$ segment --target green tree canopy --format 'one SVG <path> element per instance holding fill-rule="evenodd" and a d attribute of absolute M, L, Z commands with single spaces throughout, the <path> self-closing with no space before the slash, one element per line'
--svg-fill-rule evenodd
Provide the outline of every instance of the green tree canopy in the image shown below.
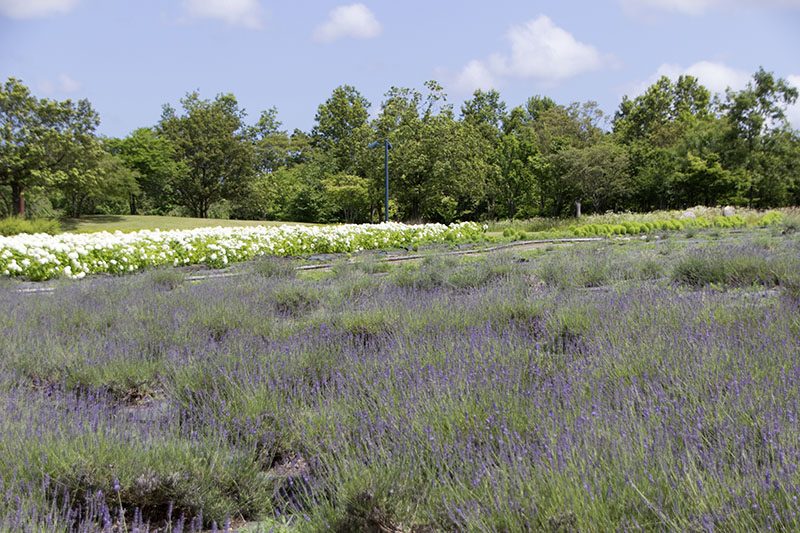
<path fill-rule="evenodd" d="M 682 132 L 680 128 L 670 127 L 676 124 L 687 124 L 691 117 L 703 120 L 711 115 L 711 93 L 699 83 L 693 76 L 681 75 L 675 83 L 664 75 L 643 93 L 632 100 L 624 96 L 613 122 L 613 130 L 624 144 L 640 139 L 647 139 L 659 146 L 671 145 Z"/>
<path fill-rule="evenodd" d="M 726 100 L 722 106 L 728 125 L 724 155 L 725 164 L 732 169 L 739 168 L 745 173 L 748 184 L 746 195 L 748 204 L 757 206 L 782 205 L 788 202 L 791 183 L 797 179 L 796 162 L 792 162 L 797 152 L 791 146 L 798 141 L 786 119 L 786 108 L 797 101 L 798 89 L 790 86 L 787 82 L 760 68 L 744 90 L 739 91 L 727 90 Z M 794 173 L 786 175 L 786 171 Z"/>
<path fill-rule="evenodd" d="M 370 103 L 353 87 L 345 85 L 336 88 L 326 102 L 319 106 L 315 119 L 316 123 L 311 133 L 312 145 L 332 159 L 334 163 L 335 172 L 340 173 L 359 174 L 372 132 L 368 123 Z"/>
<path fill-rule="evenodd" d="M 394 87 L 386 93 L 381 112 L 374 123 L 377 139 L 388 138 L 394 147 L 391 153 L 390 179 L 392 195 L 397 201 L 401 215 L 404 219 L 450 221 L 474 210 L 483 196 L 487 154 L 477 127 L 454 120 L 452 108 L 446 101 L 446 95 L 440 85 L 433 80 L 425 83 L 428 92 L 424 95 L 416 90 Z M 375 177 L 379 167 L 376 160 Z"/>
<path fill-rule="evenodd" d="M 213 101 L 201 99 L 196 91 L 181 100 L 184 114 L 179 116 L 169 104 L 164 106 L 158 129 L 159 135 L 167 138 L 175 145 L 175 161 L 184 166 L 186 171 L 174 176 L 170 183 L 175 203 L 185 207 L 195 216 L 205 218 L 211 206 L 222 199 L 235 199 L 245 193 L 254 171 L 254 150 L 243 121 L 245 114 L 239 107 L 235 97 L 230 94 L 218 94 Z"/>
<path fill-rule="evenodd" d="M 126 202 L 139 192 L 137 180 L 138 172 L 127 167 L 121 158 L 107 152 L 98 140 L 82 150 L 80 160 L 65 170 L 58 170 L 53 177 L 53 185 L 61 191 L 64 197 L 67 211 L 72 218 L 80 218 L 88 208 L 95 208 L 99 205 L 108 205 L 115 202 Z"/>
<path fill-rule="evenodd" d="M 87 100 L 72 101 L 68 100 L 60 102 L 52 100 L 35 98 L 27 87 L 13 77 L 0 87 L 0 183 L 11 188 L 12 213 L 21 216 L 25 215 L 24 193 L 27 187 L 51 185 L 56 173 L 72 172 L 81 164 L 84 153 L 96 142 L 94 132 L 99 122 L 99 117 Z"/>
<path fill-rule="evenodd" d="M 159 136 L 155 128 L 139 128 L 123 139 L 109 139 L 106 143 L 107 150 L 121 160 L 124 166 L 133 171 L 138 185 L 137 192 L 129 197 L 130 214 L 137 214 L 141 207 L 145 213 L 164 214 L 170 210 L 172 195 L 171 184 L 186 172 L 184 162 L 178 159 L 175 145 L 167 136 Z"/>

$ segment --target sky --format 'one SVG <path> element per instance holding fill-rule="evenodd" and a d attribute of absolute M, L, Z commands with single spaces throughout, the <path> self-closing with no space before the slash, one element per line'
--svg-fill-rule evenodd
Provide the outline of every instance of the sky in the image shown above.
<path fill-rule="evenodd" d="M 88 98 L 101 117 L 98 134 L 122 138 L 138 127 L 157 125 L 164 103 L 180 109 L 180 98 L 195 90 L 206 100 L 222 93 L 233 93 L 247 113 L 247 123 L 254 123 L 262 111 L 275 107 L 285 130 L 311 131 L 318 108 L 339 85 L 353 85 L 371 104 L 371 114 L 376 117 L 385 94 L 392 86 L 424 90 L 424 82 L 434 79 L 443 86 L 456 113 L 476 89 L 497 89 L 510 110 L 535 95 L 548 96 L 560 104 L 595 100 L 610 120 L 624 95 L 635 97 L 661 76 L 693 75 L 714 93 L 742 89 L 760 67 L 800 87 L 800 0 L 562 0 L 558 2 L 494 0 L 404 0 L 400 1 L 294 0 L 0 0 L 0 81 L 17 77 L 38 97 L 62 100 Z M 792 126 L 800 130 L 800 103 L 787 110 Z"/>

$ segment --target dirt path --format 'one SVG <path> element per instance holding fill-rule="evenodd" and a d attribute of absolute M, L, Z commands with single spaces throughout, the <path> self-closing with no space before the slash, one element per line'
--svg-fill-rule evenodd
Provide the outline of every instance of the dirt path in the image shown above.
<path fill-rule="evenodd" d="M 434 257 L 486 254 L 513 249 L 522 251 L 538 249 L 549 246 L 569 246 L 579 243 L 601 241 L 600 237 L 593 238 L 574 238 L 539 240 L 520 241 L 484 248 L 480 248 L 423 254 L 389 256 L 377 259 L 378 262 L 412 262 Z M 327 271 L 334 267 L 336 263 L 319 263 L 321 264 L 304 265 L 297 267 L 297 271 L 316 270 Z M 349 261 L 355 263 L 359 262 L 356 256 Z"/>

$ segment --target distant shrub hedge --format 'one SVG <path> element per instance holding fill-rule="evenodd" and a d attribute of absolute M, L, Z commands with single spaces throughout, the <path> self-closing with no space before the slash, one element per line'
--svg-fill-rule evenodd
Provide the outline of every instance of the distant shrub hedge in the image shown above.
<path fill-rule="evenodd" d="M 57 220 L 53 219 L 33 219 L 29 220 L 18 217 L 8 217 L 0 220 L 0 235 L 5 236 L 10 236 L 24 233 L 28 234 L 43 233 L 54 235 L 61 233 L 61 227 Z"/>
<path fill-rule="evenodd" d="M 577 237 L 604 236 L 647 233 L 655 231 L 680 231 L 687 228 L 706 228 L 710 227 L 725 228 L 743 227 L 747 225 L 747 221 L 739 215 L 731 216 L 717 216 L 710 220 L 704 217 L 677 219 L 664 219 L 644 222 L 626 221 L 616 224 L 599 224 L 595 223 L 569 227 L 568 231 Z M 761 226 L 768 226 L 782 223 L 787 216 L 781 212 L 767 212 L 756 222 Z"/>

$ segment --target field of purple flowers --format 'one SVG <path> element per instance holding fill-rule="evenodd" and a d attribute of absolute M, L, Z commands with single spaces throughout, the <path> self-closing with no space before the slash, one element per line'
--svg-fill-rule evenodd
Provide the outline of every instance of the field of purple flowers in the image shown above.
<path fill-rule="evenodd" d="M 417 264 L 343 263 L 326 274 L 297 274 L 289 261 L 273 259 L 250 263 L 244 276 L 192 282 L 176 269 L 63 283 L 52 293 L 19 293 L 10 282 L 0 288 L 0 531 L 196 531 L 249 526 L 266 531 L 414 532 L 459 531 L 800 531 L 800 235 L 771 230 L 644 242 L 603 243 L 472 258 L 432 258 Z"/>

